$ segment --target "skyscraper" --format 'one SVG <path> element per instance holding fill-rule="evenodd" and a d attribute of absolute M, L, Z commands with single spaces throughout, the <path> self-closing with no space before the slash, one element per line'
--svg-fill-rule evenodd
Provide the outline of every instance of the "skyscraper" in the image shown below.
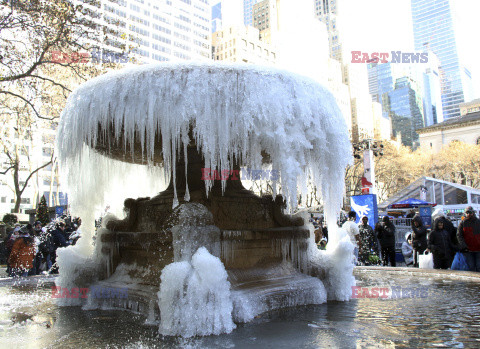
<path fill-rule="evenodd" d="M 327 26 L 327 30 L 329 34 L 329 40 L 330 54 L 331 58 L 335 59 L 342 62 L 342 48 L 337 20 L 338 8 L 338 4 L 337 0 L 315 0 L 315 14 L 318 19 L 323 22 Z"/>
<path fill-rule="evenodd" d="M 402 144 L 415 148 L 419 146 L 417 129 L 424 127 L 423 107 L 421 95 L 418 90 L 417 82 L 410 77 L 405 76 L 396 80 L 395 89 L 388 93 L 388 101 L 384 108 L 387 107 L 392 123 L 392 131 L 394 136 L 401 138 Z"/>
<path fill-rule="evenodd" d="M 439 70 L 440 64 L 439 60 L 433 52 L 429 52 L 429 60 L 426 68 L 423 73 L 423 81 L 424 91 L 423 102 L 425 121 L 425 126 L 431 126 L 431 125 L 443 122 L 443 110 L 441 96 L 441 91 L 440 74 Z"/>
<path fill-rule="evenodd" d="M 369 90 L 373 100 L 380 103 L 382 107 L 381 123 L 388 124 L 391 120 L 391 129 L 394 136 L 400 139 L 403 144 L 414 148 L 418 146 L 418 135 L 415 131 L 429 122 L 437 122 L 442 116 L 442 109 L 435 94 L 439 89 L 439 85 L 435 83 L 435 65 L 433 61 L 434 56 L 432 53 L 432 63 L 427 66 L 421 65 L 413 65 L 397 64 L 388 62 L 383 64 L 373 63 L 368 64 Z M 424 110 L 426 106 L 429 111 L 428 116 L 424 117 Z"/>
<path fill-rule="evenodd" d="M 441 90 L 444 118 L 447 119 L 460 116 L 459 104 L 464 102 L 469 98 L 471 85 L 471 74 L 462 64 L 457 47 L 455 27 L 452 4 L 450 0 L 411 0 L 411 4 L 413 28 L 415 49 L 419 51 L 431 50 L 436 54 L 441 63 L 440 72 Z"/>
<path fill-rule="evenodd" d="M 252 13 L 253 9 L 253 5 L 254 5 L 261 0 L 244 0 L 244 24 L 246 25 L 253 26 L 253 17 Z"/>
<path fill-rule="evenodd" d="M 214 33 L 218 30 L 222 30 L 222 3 L 221 1 L 216 4 L 212 6 L 212 33 Z"/>
<path fill-rule="evenodd" d="M 339 0 L 314 0 L 314 9 L 315 17 L 325 24 L 328 33 L 329 51 L 331 58 L 341 63 L 343 82 L 348 86 L 351 102 L 351 110 L 350 114 L 352 127 L 352 140 L 357 141 L 361 138 L 365 138 L 374 137 L 374 124 L 384 124 L 374 122 L 374 107 L 370 97 L 367 92 L 368 84 L 367 71 L 365 65 L 361 64 L 353 64 L 348 60 L 352 57 L 344 52 L 345 48 L 343 44 L 342 27 L 341 6 L 345 5 L 345 1 Z M 383 134 L 383 132 L 377 132 L 377 134 Z"/>

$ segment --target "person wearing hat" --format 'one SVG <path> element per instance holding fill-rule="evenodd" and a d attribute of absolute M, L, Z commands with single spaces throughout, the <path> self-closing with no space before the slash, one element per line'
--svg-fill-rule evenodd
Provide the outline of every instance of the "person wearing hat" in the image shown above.
<path fill-rule="evenodd" d="M 413 265 L 413 256 L 412 237 L 412 233 L 410 232 L 405 234 L 405 240 L 402 244 L 402 252 L 407 267 Z"/>
<path fill-rule="evenodd" d="M 465 219 L 459 223 L 457 233 L 457 238 L 460 250 L 463 252 L 465 257 L 470 271 L 475 271 L 480 272 L 480 220 L 476 216 L 472 206 L 468 206 L 465 210 Z"/>
<path fill-rule="evenodd" d="M 427 248 L 427 229 L 423 223 L 422 218 L 418 214 L 411 220 L 412 232 L 412 244 L 414 251 L 414 267 L 419 267 L 419 255 L 424 253 Z"/>
<path fill-rule="evenodd" d="M 434 222 L 432 230 L 428 236 L 428 247 L 427 251 L 433 253 L 433 259 L 434 269 L 447 269 L 451 267 L 453 261 L 454 249 L 450 236 L 448 232 L 445 228 L 444 221 L 442 217 L 438 217 Z"/>
<path fill-rule="evenodd" d="M 14 244 L 17 238 L 19 237 L 20 233 L 21 226 L 19 224 L 15 224 L 14 230 L 10 232 L 7 236 L 4 241 L 6 250 L 7 262 L 7 267 L 6 271 L 8 276 L 13 276 L 12 271 L 13 273 L 13 271 L 8 260 L 12 250 Z"/>
<path fill-rule="evenodd" d="M 13 276 L 28 276 L 29 269 L 32 269 L 35 255 L 35 246 L 33 238 L 28 234 L 27 228 L 21 228 L 19 237 L 16 239 L 9 257 L 9 263 L 12 270 Z"/>

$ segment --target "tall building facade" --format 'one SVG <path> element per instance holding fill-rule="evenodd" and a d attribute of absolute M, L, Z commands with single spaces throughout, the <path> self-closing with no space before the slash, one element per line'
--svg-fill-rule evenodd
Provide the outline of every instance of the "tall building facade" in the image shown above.
<path fill-rule="evenodd" d="M 443 122 L 443 110 L 441 94 L 440 69 L 440 62 L 434 53 L 430 51 L 428 64 L 423 73 L 423 83 L 424 89 L 423 102 L 425 122 L 425 126 L 429 126 Z"/>
<path fill-rule="evenodd" d="M 338 17 L 337 19 L 338 11 L 339 1 L 335 0 L 314 0 L 315 12 L 315 16 L 326 25 L 329 36 L 329 42 L 330 54 L 331 58 L 335 59 L 342 62 L 343 61 L 343 57 L 341 40 L 341 36 L 338 25 Z"/>
<path fill-rule="evenodd" d="M 242 26 L 238 27 L 231 27 L 214 33 L 212 39 L 212 44 L 213 60 L 222 61 L 248 63 L 263 65 L 273 65 L 276 63 L 277 55 L 275 47 L 259 39 L 259 30 L 250 26 Z"/>
<path fill-rule="evenodd" d="M 107 50 L 127 52 L 142 62 L 165 61 L 176 59 L 186 60 L 195 59 L 211 59 L 210 39 L 212 10 L 208 0 L 160 0 L 155 2 L 140 0 L 97 0 L 87 1 L 73 0 L 77 4 L 81 5 L 88 10 L 86 15 L 94 22 L 104 27 L 104 33 L 98 33 L 97 37 L 90 39 L 91 44 Z"/>
<path fill-rule="evenodd" d="M 419 51 L 429 50 L 435 53 L 440 61 L 441 66 L 440 71 L 441 90 L 444 118 L 447 119 L 460 116 L 459 104 L 469 100 L 471 93 L 471 74 L 462 64 L 457 47 L 455 27 L 452 3 L 450 0 L 411 0 L 411 7 L 415 49 Z"/>
<path fill-rule="evenodd" d="M 260 0 L 244 0 L 244 24 L 247 26 L 253 26 L 253 6 Z"/>
<path fill-rule="evenodd" d="M 329 53 L 331 58 L 341 63 L 343 82 L 348 86 L 351 100 L 351 107 L 350 114 L 352 129 L 352 140 L 356 142 L 363 138 L 370 138 L 377 134 L 385 134 L 385 132 L 375 131 L 375 126 L 385 124 L 375 121 L 374 106 L 368 93 L 368 81 L 367 70 L 364 64 L 352 64 L 349 60 L 352 56 L 345 54 L 342 40 L 341 23 L 342 19 L 341 14 L 341 6 L 345 4 L 341 0 L 313 0 L 315 17 L 325 24 L 328 34 Z"/>
<path fill-rule="evenodd" d="M 222 3 L 221 1 L 212 6 L 212 14 L 211 18 L 212 22 L 212 33 L 222 29 Z"/>
<path fill-rule="evenodd" d="M 432 60 L 431 64 L 426 66 L 398 64 L 388 62 L 380 64 L 376 63 L 368 63 L 369 91 L 374 102 L 380 103 L 382 109 L 380 122 L 384 125 L 391 125 L 392 135 L 402 142 L 402 144 L 416 148 L 418 144 L 418 136 L 416 130 L 423 127 L 428 123 L 424 108 L 429 107 L 429 118 L 437 122 L 442 119 L 442 109 L 438 98 L 440 86 L 438 80 L 435 80 L 435 65 Z"/>
<path fill-rule="evenodd" d="M 278 15 L 278 0 L 264 0 L 256 3 L 253 7 L 253 26 L 260 31 L 260 38 L 265 41 L 271 44 L 275 42 L 276 39 L 275 36 L 278 32 L 278 26 L 279 22 Z"/>
<path fill-rule="evenodd" d="M 137 0 L 72 0 L 73 4 L 83 6 L 83 16 L 101 28 L 94 35 L 83 39 L 85 45 L 100 50 L 114 52 L 126 52 L 129 58 L 133 58 L 142 63 L 175 60 L 211 60 L 211 9 L 209 0 L 157 0 L 153 1 Z M 35 207 L 40 196 L 44 195 L 51 206 L 65 204 L 66 197 L 58 176 L 57 162 L 35 173 L 30 180 L 23 194 L 20 207 L 21 211 Z M 32 170 L 48 161 L 53 151 L 56 129 L 48 126 L 38 126 L 31 140 L 22 140 L 21 153 L 21 164 L 28 164 L 28 168 L 22 169 L 19 174 L 21 186 Z M 11 189 L 13 183 L 9 178 L 9 172 L 0 183 L 0 213 L 10 212 L 14 205 L 15 197 Z M 18 143 L 18 135 L 12 133 L 4 136 Z M 2 172 L 7 169 L 5 161 L 1 161 Z"/>
<path fill-rule="evenodd" d="M 17 126 L 17 120 L 2 116 L 0 118 L 2 123 L 1 132 L 3 141 L 6 146 L 4 152 L 0 153 L 0 170 L 6 174 L 0 177 L 0 215 L 13 211 L 16 201 L 13 169 L 10 168 L 12 160 L 7 157 L 7 153 L 19 162 L 18 180 L 20 189 L 25 188 L 22 194 L 19 209 L 21 213 L 35 206 L 42 195 L 50 206 L 67 204 L 67 196 L 62 187 L 59 178 L 58 163 L 55 161 L 37 171 L 37 169 L 50 162 L 54 149 L 56 123 L 39 120 L 33 120 L 31 125 Z"/>
<path fill-rule="evenodd" d="M 388 100 L 384 108 L 388 111 L 392 124 L 392 130 L 393 134 L 397 139 L 401 139 L 402 144 L 411 147 L 415 149 L 419 146 L 418 137 L 416 130 L 424 127 L 424 122 L 422 98 L 417 82 L 410 77 L 405 76 L 396 80 L 394 90 L 388 93 Z"/>

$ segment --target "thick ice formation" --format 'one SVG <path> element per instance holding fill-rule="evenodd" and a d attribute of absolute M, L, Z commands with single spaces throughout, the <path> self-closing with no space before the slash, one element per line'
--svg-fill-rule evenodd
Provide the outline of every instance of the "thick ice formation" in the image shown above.
<path fill-rule="evenodd" d="M 232 314 L 233 306 L 230 291 L 230 284 L 227 280 L 228 276 L 223 264 L 219 258 L 212 255 L 203 247 L 198 249 L 190 261 L 176 262 L 168 265 L 163 269 L 161 277 L 161 286 L 158 294 L 161 317 L 160 332 L 165 335 L 180 335 L 184 337 L 191 337 L 197 335 L 204 335 L 229 333 L 236 327 L 233 321 Z"/>
<path fill-rule="evenodd" d="M 84 143 L 94 148 L 99 138 L 99 124 L 106 130 L 112 122 L 116 141 L 123 135 L 125 140 L 124 149 L 131 149 L 135 139 L 140 140 L 146 163 L 151 165 L 153 160 L 155 135 L 161 135 L 165 174 L 175 172 L 173 159 L 178 155 L 179 150 L 189 142 L 188 134 L 191 128 L 197 145 L 205 159 L 205 167 L 219 170 L 232 169 L 232 155 L 245 166 L 261 170 L 262 150 L 271 156 L 272 168 L 280 172 L 281 193 L 286 198 L 289 208 L 295 208 L 297 200 L 297 184 L 306 182 L 309 176 L 324 199 L 333 210 L 327 213 L 333 216 L 340 207 L 342 198 L 344 170 L 351 157 L 347 128 L 343 117 L 331 93 L 318 83 L 308 78 L 272 68 L 262 68 L 249 65 L 223 65 L 211 63 L 165 63 L 156 65 L 145 65 L 110 73 L 88 81 L 71 94 L 61 119 L 57 143 L 61 162 L 70 167 L 71 173 L 75 174 L 75 169 L 83 166 Z M 72 178 L 68 181 L 78 186 L 83 181 Z M 213 184 L 206 180 L 206 190 Z"/>
<path fill-rule="evenodd" d="M 177 224 L 171 228 L 173 241 L 174 257 L 174 262 L 186 261 L 190 261 L 193 254 L 201 247 L 205 247 L 213 256 L 220 257 L 220 248 L 221 233 L 219 228 L 213 225 L 213 216 L 206 207 L 198 203 L 189 203 L 180 205 L 173 214 L 177 217 Z"/>
<path fill-rule="evenodd" d="M 294 241 L 274 241 L 272 247 L 293 259 L 288 274 L 292 281 L 301 280 L 310 293 L 292 294 L 282 300 L 286 305 L 317 304 L 329 299 L 347 300 L 353 283 L 351 258 L 352 244 L 336 230 L 336 217 L 343 197 L 344 170 L 351 157 L 347 127 L 333 96 L 318 83 L 308 78 L 271 68 L 261 68 L 253 66 L 186 63 L 165 64 L 134 67 L 102 76 L 85 83 L 71 95 L 62 116 L 57 142 L 62 167 L 68 172 L 67 182 L 72 199 L 72 212 L 93 223 L 94 211 L 103 208 L 105 187 L 123 188 L 112 181 L 126 174 L 132 166 L 100 156 L 89 148 L 95 147 L 100 136 L 98 124 L 105 130 L 113 125 L 115 140 L 125 139 L 124 150 L 131 150 L 135 141 L 140 141 L 150 178 L 159 178 L 157 185 L 175 171 L 173 160 L 189 141 L 190 130 L 205 161 L 205 167 L 218 170 L 231 169 L 233 156 L 246 168 L 262 169 L 262 152 L 267 153 L 272 161 L 271 168 L 280 173 L 280 193 L 286 198 L 289 208 L 295 208 L 299 187 L 304 195 L 307 181 L 316 187 L 324 202 L 330 237 L 327 251 L 318 251 L 312 242 L 309 256 L 300 255 Z M 188 336 L 229 332 L 235 327 L 232 319 L 246 321 L 264 310 L 255 295 L 230 290 L 225 268 L 219 259 L 209 254 L 205 248 L 200 248 L 191 260 L 184 255 L 194 251 L 198 244 L 187 245 L 180 238 L 174 246 L 178 262 L 170 264 L 163 270 L 159 298 L 161 314 L 161 333 Z M 58 254 L 62 275 L 57 284 L 63 287 L 75 287 L 79 280 L 90 278 L 100 264 L 93 250 L 89 234 L 93 229 L 84 228 L 85 233 L 76 246 L 64 249 Z M 160 135 L 162 140 L 163 169 L 153 165 L 155 135 Z M 326 283 L 299 273 L 313 268 L 326 270 Z M 189 225 L 175 227 L 173 233 L 181 237 L 188 231 Z M 214 235 L 215 231 L 206 225 L 198 233 L 206 229 Z M 214 246 L 218 244 L 216 238 L 207 240 Z M 232 314 L 233 304 L 237 304 L 237 313 Z M 213 184 L 206 181 L 206 191 Z M 132 171 L 137 172 L 140 166 L 134 166 Z"/>

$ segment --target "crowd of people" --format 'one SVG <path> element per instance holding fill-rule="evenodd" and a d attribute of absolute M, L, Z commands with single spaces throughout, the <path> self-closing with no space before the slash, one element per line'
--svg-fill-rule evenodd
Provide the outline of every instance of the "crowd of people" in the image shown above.
<path fill-rule="evenodd" d="M 14 277 L 36 275 L 47 273 L 53 274 L 58 273 L 58 268 L 56 264 L 56 250 L 60 247 L 64 247 L 75 244 L 81 234 L 79 228 L 81 224 L 81 219 L 77 217 L 73 218 L 64 216 L 61 218 L 42 227 L 41 221 L 36 221 L 33 225 L 29 224 L 25 225 L 16 224 L 12 230 L 8 232 L 4 242 L 6 248 L 7 260 L 7 275 Z"/>
<path fill-rule="evenodd" d="M 402 252 L 406 266 L 420 267 L 419 258 L 431 253 L 434 269 L 451 269 L 475 271 L 480 272 L 480 219 L 476 217 L 475 212 L 470 205 L 465 210 L 457 229 L 441 210 L 436 211 L 432 217 L 433 222 L 430 230 L 424 224 L 422 218 L 412 210 L 408 214 L 407 218 L 411 218 L 411 231 L 405 235 L 405 240 L 402 244 Z M 395 226 L 389 217 L 385 216 L 373 227 L 369 224 L 367 216 L 362 216 L 359 224 L 356 224 L 356 212 L 350 211 L 344 221 L 339 223 L 347 232 L 354 246 L 355 265 L 373 265 L 396 266 L 396 230 Z M 327 239 L 325 235 L 326 227 L 323 227 L 322 221 L 315 220 L 315 241 L 320 249 L 325 249 Z M 464 260 L 463 266 L 458 267 L 457 259 L 460 261 Z"/>
<path fill-rule="evenodd" d="M 418 266 L 418 260 L 420 255 L 426 253 L 432 253 L 433 267 L 436 269 L 453 269 L 475 271 L 480 272 L 480 221 L 476 216 L 472 207 L 468 206 L 465 210 L 461 220 L 457 227 L 446 217 L 442 211 L 435 212 L 432 217 L 433 221 L 431 231 L 427 230 L 419 216 L 415 216 L 412 220 L 412 233 L 406 236 L 407 243 L 403 243 L 402 250 L 405 259 L 408 265 Z M 454 259 L 464 260 L 464 266 L 458 266 Z"/>

